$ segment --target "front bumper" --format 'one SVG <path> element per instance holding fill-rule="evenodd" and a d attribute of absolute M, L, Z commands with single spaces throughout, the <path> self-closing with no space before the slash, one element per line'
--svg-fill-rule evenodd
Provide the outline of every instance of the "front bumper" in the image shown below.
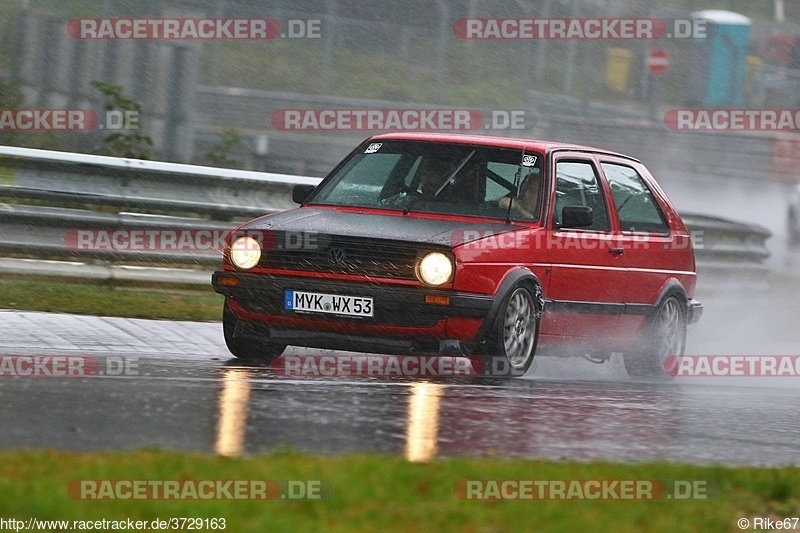
<path fill-rule="evenodd" d="M 687 304 L 687 313 L 688 323 L 691 324 L 697 323 L 703 315 L 703 305 L 699 302 L 695 300 L 690 299 Z"/>
<path fill-rule="evenodd" d="M 348 338 L 361 337 L 415 337 L 439 339 L 471 340 L 492 307 L 493 297 L 424 287 L 392 286 L 381 284 L 224 271 L 216 271 L 211 279 L 215 291 L 229 298 L 236 315 L 242 320 L 268 326 L 274 338 L 293 330 L 302 336 L 302 331 L 318 334 L 345 334 Z M 297 313 L 284 307 L 286 290 L 302 291 L 373 298 L 374 316 L 369 318 L 332 315 Z M 449 305 L 425 303 L 425 296 L 445 296 L 449 298 Z"/>

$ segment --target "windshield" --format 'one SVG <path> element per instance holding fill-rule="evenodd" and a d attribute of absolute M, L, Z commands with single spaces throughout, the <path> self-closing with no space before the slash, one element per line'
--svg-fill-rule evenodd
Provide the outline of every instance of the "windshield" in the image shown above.
<path fill-rule="evenodd" d="M 387 141 L 364 144 L 329 181 L 322 185 L 311 200 L 313 204 L 350 206 L 486 217 L 505 219 L 510 214 L 511 220 L 535 221 L 539 219 L 541 191 L 541 167 L 543 160 L 540 153 L 525 153 L 524 164 L 522 150 L 517 150 L 425 142 Z"/>

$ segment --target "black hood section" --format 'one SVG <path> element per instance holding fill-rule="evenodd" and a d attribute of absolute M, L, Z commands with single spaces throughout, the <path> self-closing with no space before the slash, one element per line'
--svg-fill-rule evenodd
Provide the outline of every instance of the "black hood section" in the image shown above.
<path fill-rule="evenodd" d="M 306 232 L 362 238 L 410 242 L 442 246 L 453 247 L 490 235 L 495 235 L 525 228 L 521 225 L 482 221 L 469 222 L 440 219 L 419 218 L 413 215 L 360 213 L 344 212 L 331 209 L 322 209 L 308 207 L 296 209 L 262 217 L 242 226 L 241 230 L 266 230 L 288 232 Z"/>

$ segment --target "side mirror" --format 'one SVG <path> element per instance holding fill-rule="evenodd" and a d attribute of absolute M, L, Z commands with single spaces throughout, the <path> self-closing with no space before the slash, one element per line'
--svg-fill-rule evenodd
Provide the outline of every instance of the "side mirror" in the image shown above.
<path fill-rule="evenodd" d="M 591 207 L 583 206 L 567 206 L 562 209 L 561 226 L 563 228 L 580 228 L 591 227 L 593 224 L 593 212 Z"/>
<path fill-rule="evenodd" d="M 292 198 L 293 202 L 298 204 L 302 204 L 308 199 L 315 189 L 315 186 L 311 185 L 295 185 L 292 190 Z"/>

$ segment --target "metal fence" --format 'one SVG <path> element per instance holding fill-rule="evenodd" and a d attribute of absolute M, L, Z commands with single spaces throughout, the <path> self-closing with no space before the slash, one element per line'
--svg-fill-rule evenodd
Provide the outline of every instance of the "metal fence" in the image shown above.
<path fill-rule="evenodd" d="M 664 123 L 652 122 L 646 117 L 620 106 L 604 105 L 563 95 L 556 96 L 528 90 L 525 105 L 518 112 L 524 113 L 523 128 L 474 131 L 473 133 L 551 140 L 590 145 L 632 155 L 642 160 L 657 177 L 717 177 L 726 179 L 798 181 L 800 177 L 800 136 L 796 132 L 678 131 L 668 129 Z M 201 86 L 197 90 L 198 116 L 199 147 L 203 145 L 202 134 L 208 136 L 229 124 L 237 124 L 248 138 L 249 153 L 240 156 L 256 158 L 248 166 L 273 169 L 280 172 L 322 174 L 348 153 L 351 148 L 368 136 L 380 132 L 368 130 L 344 130 L 332 132 L 320 129 L 278 130 L 270 124 L 273 113 L 288 109 L 327 110 L 350 109 L 427 109 L 435 106 L 403 102 L 323 96 Z M 488 121 L 493 112 L 510 110 L 475 109 Z M 260 142 L 265 150 L 257 156 L 253 147 Z"/>
<path fill-rule="evenodd" d="M 58 2 L 54 0 L 29 0 L 0 10 L 0 80 L 18 82 L 26 97 L 21 106 L 47 108 L 82 107 L 101 110 L 103 97 L 90 83 L 98 80 L 122 86 L 126 94 L 142 104 L 141 131 L 154 139 L 156 155 L 162 159 L 203 162 L 203 143 L 212 144 L 218 126 L 242 127 L 248 135 L 267 134 L 274 144 L 282 144 L 282 135 L 269 126 L 269 114 L 257 124 L 236 120 L 237 110 L 250 104 L 245 95 L 225 101 L 226 107 L 208 107 L 209 87 L 225 86 L 272 93 L 316 95 L 320 98 L 306 105 L 326 107 L 335 94 L 363 100 L 384 100 L 462 105 L 475 101 L 478 106 L 521 106 L 551 115 L 558 123 L 560 104 L 542 105 L 530 97 L 531 92 L 565 95 L 573 99 L 624 103 L 646 113 L 653 97 L 654 78 L 643 65 L 654 45 L 668 49 L 673 64 L 660 78 L 663 96 L 674 106 L 687 106 L 691 84 L 688 72 L 699 54 L 690 40 L 648 41 L 515 40 L 499 42 L 459 40 L 452 27 L 462 17 L 615 17 L 644 16 L 668 19 L 688 16 L 688 11 L 636 0 L 506 0 L 498 1 L 414 0 L 403 3 L 350 3 L 339 0 L 182 0 L 166 3 L 149 0 L 105 0 L 101 2 Z M 113 17 L 117 16 L 214 17 L 271 17 L 285 24 L 289 20 L 319 20 L 323 26 L 321 38 L 240 43 L 101 40 L 74 40 L 67 35 L 67 21 L 73 17 Z M 753 78 L 751 106 L 796 106 L 797 80 L 792 72 L 776 66 Z M 632 53 L 626 90 L 616 94 L 604 84 L 610 49 L 622 47 Z M 99 146 L 106 131 L 61 137 L 64 149 L 90 152 Z M 315 151 L 285 150 L 313 173 L 317 168 Z M 757 24 L 752 34 L 764 37 L 772 32 L 798 33 L 796 26 Z M 602 145 L 620 133 L 603 129 L 598 135 L 580 134 L 579 143 Z M 316 136 L 320 145 L 336 145 L 338 134 Z M 720 136 L 720 142 L 694 139 L 701 144 L 722 144 L 729 139 Z"/>

